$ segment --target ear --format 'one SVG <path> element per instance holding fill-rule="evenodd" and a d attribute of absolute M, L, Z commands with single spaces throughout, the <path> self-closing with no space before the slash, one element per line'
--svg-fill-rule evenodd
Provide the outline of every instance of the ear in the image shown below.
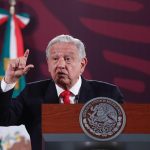
<path fill-rule="evenodd" d="M 82 58 L 81 63 L 81 72 L 80 70 L 81 74 L 83 73 L 86 66 L 88 62 L 87 58 Z"/>
<path fill-rule="evenodd" d="M 46 57 L 47 65 L 49 73 L 50 72 L 49 59 Z"/>

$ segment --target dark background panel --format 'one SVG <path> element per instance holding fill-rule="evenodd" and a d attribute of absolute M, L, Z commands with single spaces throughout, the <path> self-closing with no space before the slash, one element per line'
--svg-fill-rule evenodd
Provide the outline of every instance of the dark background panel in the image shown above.
<path fill-rule="evenodd" d="M 45 49 L 49 41 L 50 40 L 57 35 L 62 34 L 70 34 L 82 40 L 85 44 L 89 62 L 84 74 L 85 78 L 91 79 L 100 80 L 116 84 L 120 87 L 125 97 L 125 100 L 129 102 L 150 102 L 150 60 L 150 21 L 149 17 L 150 11 L 150 0 L 128 0 L 124 1 L 112 0 L 61 0 L 38 0 L 34 1 L 26 0 L 27 1 L 17 0 L 16 11 L 18 13 L 25 12 L 29 14 L 31 19 L 30 23 L 22 31 L 24 39 L 25 47 L 30 49 L 29 63 L 33 63 L 36 67 L 28 73 L 26 77 L 27 82 L 29 82 L 49 78 L 49 74 L 47 70 L 47 66 L 45 58 Z M 3 38 L 6 23 L 0 26 L 0 46 L 2 49 Z M 0 8 L 9 9 L 8 1 L 4 0 L 0 0 Z"/>

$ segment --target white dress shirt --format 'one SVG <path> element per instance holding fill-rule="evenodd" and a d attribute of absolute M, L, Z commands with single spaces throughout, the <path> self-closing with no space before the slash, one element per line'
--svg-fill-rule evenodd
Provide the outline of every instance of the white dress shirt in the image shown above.
<path fill-rule="evenodd" d="M 16 84 L 16 83 L 9 84 L 4 81 L 4 77 L 1 82 L 1 88 L 3 92 L 6 92 L 14 88 Z"/>
<path fill-rule="evenodd" d="M 76 102 L 76 99 L 78 96 L 82 81 L 81 79 L 81 75 L 78 80 L 74 86 L 70 89 L 69 90 L 71 93 L 71 95 L 69 99 L 70 99 L 70 103 L 73 104 L 77 103 Z M 60 94 L 65 90 L 63 89 L 56 84 L 55 84 L 58 96 L 59 98 Z M 63 100 L 60 96 L 60 103 L 63 103 Z"/>
<path fill-rule="evenodd" d="M 79 78 L 75 85 L 70 89 L 69 90 L 71 93 L 71 95 L 69 99 L 70 99 L 70 103 L 73 104 L 77 103 L 76 102 L 76 99 L 78 96 L 82 81 L 81 78 L 81 76 L 79 76 Z M 1 88 L 3 92 L 6 92 L 14 88 L 16 83 L 9 84 L 4 81 L 4 77 L 1 82 Z M 65 90 L 63 89 L 56 84 L 55 84 L 58 96 L 59 98 L 60 94 Z M 60 103 L 63 103 L 63 99 L 61 97 L 60 99 Z"/>

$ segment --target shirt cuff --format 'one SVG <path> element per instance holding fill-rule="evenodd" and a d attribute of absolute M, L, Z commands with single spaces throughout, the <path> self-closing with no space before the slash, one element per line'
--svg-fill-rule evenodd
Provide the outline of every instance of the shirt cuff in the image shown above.
<path fill-rule="evenodd" d="M 6 92 L 14 88 L 16 84 L 16 83 L 9 84 L 4 81 L 4 77 L 1 81 L 1 88 L 3 92 Z"/>

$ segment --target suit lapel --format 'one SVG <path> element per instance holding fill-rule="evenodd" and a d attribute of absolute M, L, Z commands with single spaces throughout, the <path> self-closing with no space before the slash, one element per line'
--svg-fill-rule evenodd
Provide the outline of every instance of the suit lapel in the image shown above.
<path fill-rule="evenodd" d="M 79 103 L 85 103 L 93 98 L 94 94 L 94 92 L 91 87 L 87 80 L 86 80 L 82 78 L 82 83 L 79 93 Z M 58 97 L 55 85 L 53 81 L 50 81 L 49 85 L 46 90 L 45 92 L 44 103 L 52 103 L 50 104 L 55 103 L 53 104 L 59 103 L 59 97 Z"/>
<path fill-rule="evenodd" d="M 91 88 L 90 84 L 89 84 L 87 80 L 86 82 L 86 80 L 82 78 L 82 83 L 81 88 L 79 94 L 79 103 L 85 103 L 93 98 L 94 93 L 92 92 L 94 92 Z"/>
<path fill-rule="evenodd" d="M 52 80 L 47 88 L 46 92 L 45 93 L 44 103 L 52 103 L 50 104 L 55 103 L 59 103 L 59 99 L 57 93 L 55 85 L 53 81 L 54 80 Z"/>

